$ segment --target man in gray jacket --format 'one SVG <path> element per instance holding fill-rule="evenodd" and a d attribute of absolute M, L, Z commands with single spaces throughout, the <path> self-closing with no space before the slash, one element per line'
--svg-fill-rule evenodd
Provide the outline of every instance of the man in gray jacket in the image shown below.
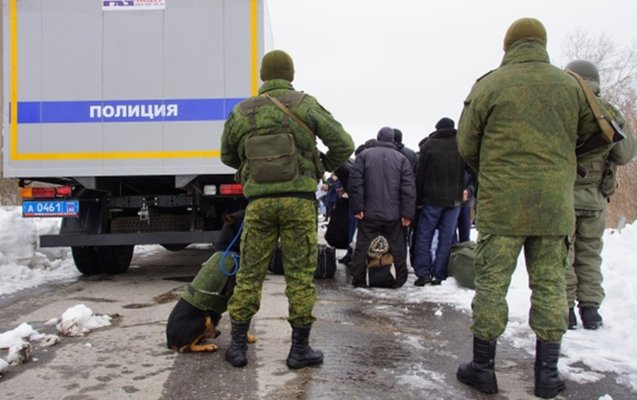
<path fill-rule="evenodd" d="M 367 251 L 372 240 L 380 234 L 388 240 L 396 271 L 396 287 L 402 286 L 407 279 L 405 227 L 409 226 L 415 215 L 415 200 L 416 194 L 414 173 L 409 160 L 399 152 L 394 142 L 394 132 L 392 128 L 384 127 L 378 133 L 376 143 L 358 154 L 349 175 L 349 189 L 350 207 L 358 221 L 358 233 L 351 267 L 352 285 L 358 287 L 366 287 Z"/>

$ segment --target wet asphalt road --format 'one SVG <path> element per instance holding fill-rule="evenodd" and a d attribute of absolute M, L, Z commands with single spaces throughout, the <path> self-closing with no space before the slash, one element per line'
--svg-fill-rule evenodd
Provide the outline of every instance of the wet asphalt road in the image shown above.
<path fill-rule="evenodd" d="M 177 354 L 165 348 L 165 321 L 185 285 L 196 273 L 198 266 L 210 255 L 211 249 L 190 249 L 174 253 L 159 249 L 135 256 L 131 270 L 125 275 L 90 277 L 69 284 L 48 286 L 0 299 L 0 332 L 15 328 L 20 322 L 28 322 L 43 333 L 54 332 L 43 323 L 76 304 L 84 303 L 97 313 L 115 315 L 112 326 L 93 331 L 83 338 L 63 338 L 58 345 L 48 348 L 34 348 L 33 355 L 36 360 L 10 369 L 0 380 L 1 398 L 22 399 L 166 399 L 499 399 L 533 399 L 533 357 L 501 340 L 498 347 L 497 370 L 500 393 L 489 396 L 475 392 L 456 381 L 455 372 L 458 364 L 467 360 L 471 355 L 470 316 L 443 304 L 407 304 L 382 296 L 383 289 L 355 290 L 347 286 L 344 268 L 340 265 L 335 279 L 317 281 L 319 301 L 314 311 L 318 319 L 313 328 L 311 343 L 325 353 L 325 364 L 292 372 L 284 365 L 291 339 L 282 276 L 269 276 L 265 284 L 261 310 L 253 320 L 251 332 L 257 335 L 257 342 L 249 346 L 247 368 L 235 369 L 225 362 L 222 355 L 229 343 L 229 323 L 226 315 L 220 323 L 222 335 L 214 341 L 221 351 L 204 354 Z M 608 393 L 614 400 L 637 398 L 636 394 L 615 383 L 614 376 L 608 374 L 602 381 L 589 384 L 567 383 L 567 390 L 559 399 L 598 399 Z"/>

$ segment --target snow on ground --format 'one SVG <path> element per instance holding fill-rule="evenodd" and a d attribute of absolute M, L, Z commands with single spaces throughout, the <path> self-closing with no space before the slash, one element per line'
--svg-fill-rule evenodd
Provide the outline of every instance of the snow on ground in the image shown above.
<path fill-rule="evenodd" d="M 564 355 L 560 360 L 560 371 L 570 379 L 580 382 L 593 382 L 600 379 L 603 372 L 614 372 L 619 376 L 618 383 L 637 390 L 637 341 L 633 338 L 637 329 L 637 252 L 632 251 L 637 239 L 637 223 L 625 227 L 622 231 L 610 230 L 605 231 L 602 269 L 605 281 L 606 298 L 600 311 L 604 319 L 604 327 L 596 332 L 582 329 L 567 332 L 563 341 L 562 351 Z M 68 249 L 43 249 L 37 247 L 37 237 L 42 234 L 56 232 L 59 228 L 59 219 L 22 219 L 20 209 L 13 207 L 0 207 L 0 296 L 35 287 L 46 282 L 57 281 L 70 281 L 78 278 L 79 274 L 76 270 Z M 447 304 L 469 313 L 473 291 L 459 287 L 452 277 L 438 286 L 414 287 L 412 274 L 404 287 L 398 290 L 378 289 L 356 289 L 370 296 L 397 299 L 409 303 L 434 302 L 442 306 L 434 311 L 438 318 L 444 318 L 443 305 Z M 528 326 L 528 312 L 530 304 L 530 294 L 524 261 L 520 258 L 508 295 L 510 319 L 503 339 L 533 355 L 535 336 Z M 96 315 L 82 304 L 66 311 L 65 316 L 49 321 L 63 327 L 66 320 L 70 331 L 84 333 L 109 322 L 108 317 Z M 27 324 L 22 324 L 14 330 L 0 334 L 0 348 L 12 347 L 1 342 L 19 336 L 22 341 L 44 339 Z M 135 255 L 143 257 L 148 253 L 157 251 L 157 246 L 137 246 Z M 4 352 L 0 352 L 0 376 L 9 363 Z M 584 371 L 580 364 L 584 364 L 593 371 Z M 17 346 L 12 357 L 20 357 Z M 323 237 L 324 231 L 322 226 L 318 236 Z"/>

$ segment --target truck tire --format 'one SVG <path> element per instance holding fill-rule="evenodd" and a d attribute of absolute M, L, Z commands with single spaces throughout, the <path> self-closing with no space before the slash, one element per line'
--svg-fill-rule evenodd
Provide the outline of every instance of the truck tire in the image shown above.
<path fill-rule="evenodd" d="M 82 274 L 87 275 L 92 275 L 101 274 L 102 270 L 98 260 L 97 252 L 95 247 L 72 247 L 72 253 L 73 257 L 76 267 Z"/>
<path fill-rule="evenodd" d="M 174 252 L 183 250 L 190 244 L 161 244 L 162 247 L 169 251 L 173 251 Z"/>
<path fill-rule="evenodd" d="M 134 245 L 121 245 L 119 246 L 101 246 L 95 247 L 97 259 L 103 274 L 121 274 L 128 271 L 132 258 L 134 249 Z"/>

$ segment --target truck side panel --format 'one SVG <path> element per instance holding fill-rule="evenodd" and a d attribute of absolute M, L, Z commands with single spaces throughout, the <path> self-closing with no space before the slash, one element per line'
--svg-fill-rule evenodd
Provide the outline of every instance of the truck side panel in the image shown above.
<path fill-rule="evenodd" d="M 258 64 L 263 46 L 263 0 L 166 0 L 164 10 L 111 11 L 102 9 L 102 1 L 72 0 L 45 1 L 37 0 L 3 0 L 4 94 L 3 118 L 4 132 L 4 176 L 9 177 L 76 177 L 228 174 L 233 172 L 219 161 L 219 144 L 224 120 L 235 103 L 255 93 L 258 83 Z M 10 118 L 11 100 L 18 103 L 17 121 Z M 17 36 L 17 48 L 12 44 Z"/>

